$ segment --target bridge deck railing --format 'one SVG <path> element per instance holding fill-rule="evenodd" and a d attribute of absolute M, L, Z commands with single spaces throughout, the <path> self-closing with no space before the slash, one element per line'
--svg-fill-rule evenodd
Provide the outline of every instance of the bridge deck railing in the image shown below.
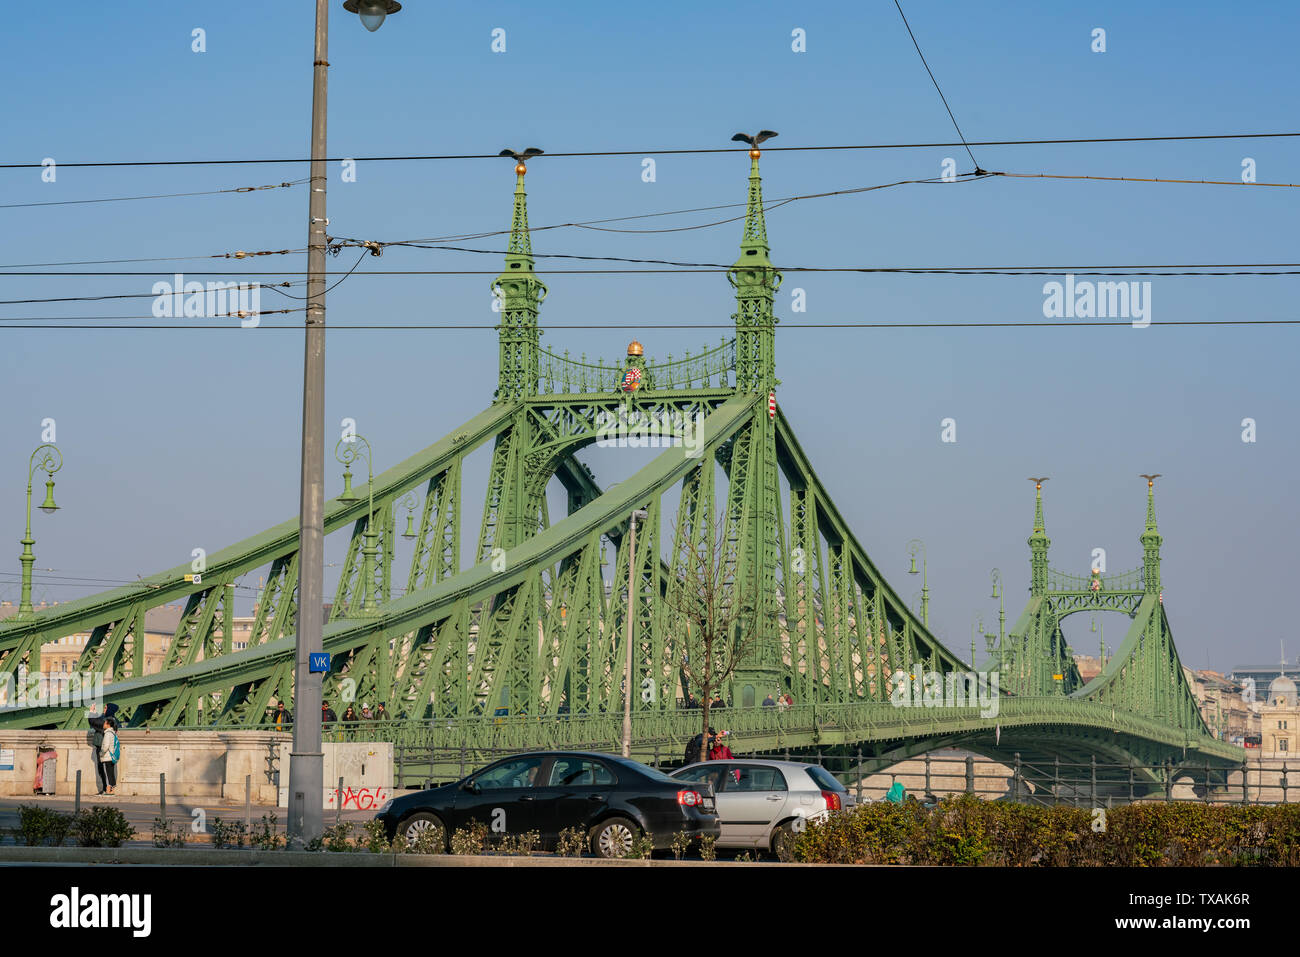
<path fill-rule="evenodd" d="M 843 782 L 859 803 L 883 800 L 896 782 L 907 792 L 922 800 L 967 793 L 986 800 L 1007 800 L 1044 806 L 1064 805 L 1087 808 L 1106 808 L 1142 801 L 1185 801 L 1229 805 L 1300 803 L 1300 767 L 1260 758 L 1234 769 L 1188 766 L 1182 768 L 1098 760 L 1032 765 L 1019 759 L 1001 762 L 971 754 L 927 754 L 876 772 L 863 770 L 870 757 L 859 749 L 852 753 L 822 749 L 784 749 L 776 751 L 742 752 L 733 750 L 735 760 L 756 759 L 790 760 L 821 766 Z M 500 758 L 521 752 L 515 749 L 445 748 L 399 745 L 394 748 L 395 787 L 402 789 L 417 789 L 453 782 Z M 680 754 L 655 748 L 649 754 L 635 755 L 645 764 L 667 772 L 683 765 Z"/>

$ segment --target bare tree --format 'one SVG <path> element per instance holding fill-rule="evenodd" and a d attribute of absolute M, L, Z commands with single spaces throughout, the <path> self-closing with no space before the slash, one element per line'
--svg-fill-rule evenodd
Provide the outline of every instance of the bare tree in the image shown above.
<path fill-rule="evenodd" d="M 698 689 L 702 714 L 701 723 L 702 759 L 706 759 L 711 702 L 716 692 L 723 688 L 746 657 L 754 643 L 752 623 L 740 601 L 733 558 L 728 547 L 725 519 L 719 519 L 682 541 L 678 577 L 670 583 L 666 596 L 667 607 L 677 620 L 680 630 L 674 637 L 683 654 L 680 664 L 683 692 L 689 702 L 692 689 Z"/>

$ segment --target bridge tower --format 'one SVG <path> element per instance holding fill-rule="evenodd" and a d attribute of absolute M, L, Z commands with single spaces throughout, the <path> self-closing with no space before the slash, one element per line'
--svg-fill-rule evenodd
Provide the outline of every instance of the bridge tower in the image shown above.
<path fill-rule="evenodd" d="M 1147 479 L 1148 489 L 1147 511 L 1145 528 L 1140 540 L 1143 547 L 1143 576 L 1146 591 L 1159 594 L 1161 590 L 1160 557 L 1160 548 L 1163 540 L 1158 531 L 1154 509 L 1154 478 L 1161 477 L 1157 474 L 1141 476 Z"/>
<path fill-rule="evenodd" d="M 793 687 L 800 677 L 786 673 L 782 659 L 776 597 L 778 564 L 782 559 L 776 533 L 781 520 L 774 415 L 768 407 L 757 410 L 747 431 L 739 436 L 723 454 L 729 456 L 728 549 L 734 549 L 736 598 L 741 615 L 741 628 L 752 637 L 745 659 L 734 675 L 733 696 L 735 705 L 756 704 L 771 689 Z M 762 152 L 755 145 L 749 150 L 750 166 L 746 213 L 738 258 L 727 274 L 736 296 L 736 361 L 735 384 L 737 391 L 775 395 L 775 295 L 783 278 L 771 262 L 765 222 L 759 161 Z M 783 676 L 789 679 L 789 684 L 779 684 Z"/>
<path fill-rule="evenodd" d="M 492 290 L 499 303 L 501 321 L 497 328 L 499 336 L 499 384 L 496 396 L 497 401 L 507 401 L 536 395 L 540 341 L 539 309 L 548 289 L 535 273 L 528 219 L 525 185 L 526 163 L 518 161 L 515 168 L 516 176 L 510 236 L 503 273 L 492 282 Z"/>
<path fill-rule="evenodd" d="M 1031 551 L 1031 571 L 1030 594 L 1034 596 L 1044 595 L 1048 587 L 1048 570 L 1049 566 L 1048 551 L 1051 543 L 1045 532 L 1045 524 L 1041 492 L 1042 484 L 1047 477 L 1031 479 L 1036 484 L 1036 498 L 1033 528 L 1031 535 L 1027 541 Z"/>

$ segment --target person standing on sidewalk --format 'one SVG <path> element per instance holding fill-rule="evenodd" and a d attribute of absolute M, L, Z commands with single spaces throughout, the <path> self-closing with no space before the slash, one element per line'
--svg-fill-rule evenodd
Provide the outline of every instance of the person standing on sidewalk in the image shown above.
<path fill-rule="evenodd" d="M 116 781 L 116 765 L 120 759 L 120 742 L 117 732 L 116 720 L 107 717 L 104 722 L 104 730 L 99 755 L 99 759 L 106 785 L 106 793 L 111 794 L 115 793 Z"/>

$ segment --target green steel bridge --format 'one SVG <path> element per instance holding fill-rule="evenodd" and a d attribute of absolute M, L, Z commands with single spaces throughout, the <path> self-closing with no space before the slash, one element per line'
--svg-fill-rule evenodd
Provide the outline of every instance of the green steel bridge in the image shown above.
<path fill-rule="evenodd" d="M 504 270 L 492 285 L 500 306 L 498 387 L 490 407 L 429 447 L 326 504 L 326 533 L 351 531 L 347 555 L 323 638 L 332 668 L 324 678 L 324 699 L 341 715 L 348 701 L 385 701 L 392 721 L 383 727 L 398 743 L 473 749 L 574 747 L 616 750 L 621 737 L 628 605 L 631 601 L 634 754 L 678 748 L 700 728 L 700 712 L 683 708 L 682 656 L 689 622 L 678 599 L 693 559 L 717 532 L 721 581 L 745 639 L 746 655 L 727 686 L 725 724 L 746 751 L 840 748 L 864 755 L 863 771 L 936 748 L 958 746 L 1009 762 L 1013 753 L 1038 766 L 1095 755 L 1114 763 L 1221 769 L 1240 766 L 1245 753 L 1210 734 L 1184 676 L 1162 602 L 1159 535 L 1149 480 L 1142 567 L 1124 574 L 1069 575 L 1050 568 L 1040 481 L 1036 489 L 1029 603 L 990 659 L 999 679 L 996 706 L 935 695 L 931 673 L 949 680 L 976 670 L 941 642 L 887 583 L 840 514 L 776 402 L 774 298 L 782 277 L 769 258 L 757 149 L 752 149 L 741 251 L 728 276 L 736 297 L 734 338 L 674 360 L 649 359 L 634 341 L 622 363 L 576 359 L 541 347 L 539 313 L 547 289 L 534 269 L 522 162 L 516 166 L 512 227 Z M 42 645 L 71 634 L 89 635 L 77 670 L 112 675 L 108 697 L 122 708 L 126 728 L 265 728 L 273 702 L 292 707 L 299 531 L 294 519 L 209 556 L 199 581 L 185 565 L 122 587 L 0 622 L 0 673 L 39 672 Z M 1101 673 L 1085 684 L 1066 645 L 1060 623 L 1072 613 L 1123 611 L 1132 625 Z M 592 444 L 623 440 L 664 449 L 631 477 L 606 491 L 575 454 Z M 477 545 L 468 563 L 462 548 L 463 464 L 490 442 L 491 462 Z M 145 612 L 182 600 L 186 604 L 160 672 L 144 673 Z M 261 570 L 267 575 L 246 650 L 232 648 L 235 581 Z M 84 708 L 48 706 L 0 709 L 3 728 L 76 728 L 84 723 Z M 394 596 L 396 515 L 411 508 L 404 537 L 415 539 L 404 594 Z M 567 514 L 552 523 L 546 492 L 557 480 L 567 496 Z M 796 703 L 788 709 L 760 706 L 762 699 L 788 693 Z M 612 588 L 604 581 L 606 546 L 616 551 Z M 640 508 L 647 514 L 629 537 L 630 515 Z"/>

